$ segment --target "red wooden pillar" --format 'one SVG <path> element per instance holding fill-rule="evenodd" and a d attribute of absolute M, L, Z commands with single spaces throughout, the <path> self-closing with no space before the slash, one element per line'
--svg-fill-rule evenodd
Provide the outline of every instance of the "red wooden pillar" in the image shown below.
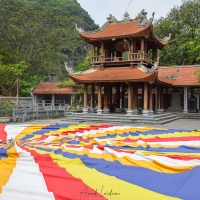
<path fill-rule="evenodd" d="M 99 82 L 98 87 L 98 107 L 97 114 L 102 114 L 102 109 L 101 108 L 102 104 L 101 99 L 101 85 Z"/>
<path fill-rule="evenodd" d="M 88 113 L 87 102 L 88 102 L 87 97 L 87 84 L 84 84 L 84 104 L 83 113 L 86 113 L 84 114 Z"/>
<path fill-rule="evenodd" d="M 127 115 L 129 115 L 133 114 L 132 105 L 132 84 L 130 83 L 128 83 L 128 106 Z"/>
<path fill-rule="evenodd" d="M 94 105 L 95 99 L 94 88 L 95 88 L 94 84 L 92 84 L 91 89 L 91 107 L 90 112 L 93 113 L 94 111 Z"/>
<path fill-rule="evenodd" d="M 159 85 L 157 88 L 157 113 L 161 113 L 161 88 Z"/>
<path fill-rule="evenodd" d="M 121 112 L 120 103 L 120 84 L 118 83 L 116 87 L 116 112 Z"/>
<path fill-rule="evenodd" d="M 134 114 L 138 114 L 138 88 L 136 83 L 134 83 L 133 86 L 133 112 Z"/>
<path fill-rule="evenodd" d="M 149 87 L 149 113 L 152 114 L 153 114 L 153 91 L 152 84 L 150 84 Z"/>
<path fill-rule="evenodd" d="M 108 102 L 108 85 L 106 84 L 104 84 L 104 104 L 103 113 L 109 113 Z"/>
<path fill-rule="evenodd" d="M 165 88 L 161 87 L 160 94 L 160 111 L 161 113 L 164 112 L 164 89 Z"/>
<path fill-rule="evenodd" d="M 148 83 L 144 83 L 144 92 L 143 107 L 143 112 L 142 110 L 143 115 L 148 115 L 149 114 L 148 107 Z"/>

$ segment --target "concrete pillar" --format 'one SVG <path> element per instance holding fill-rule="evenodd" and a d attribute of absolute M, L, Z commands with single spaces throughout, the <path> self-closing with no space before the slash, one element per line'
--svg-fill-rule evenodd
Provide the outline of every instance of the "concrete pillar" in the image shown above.
<path fill-rule="evenodd" d="M 73 94 L 71 94 L 71 98 L 70 103 L 72 107 L 73 104 Z"/>
<path fill-rule="evenodd" d="M 149 114 L 148 107 L 148 83 L 144 83 L 144 92 L 143 105 L 143 109 L 142 114 L 144 115 L 148 115 Z"/>
<path fill-rule="evenodd" d="M 87 84 L 84 84 L 84 105 L 83 112 L 84 114 L 88 113 L 87 100 Z"/>
<path fill-rule="evenodd" d="M 133 114 L 132 105 L 132 84 L 130 83 L 128 83 L 128 106 L 127 115 L 132 115 Z"/>
<path fill-rule="evenodd" d="M 184 87 L 184 108 L 183 112 L 186 113 L 188 113 L 188 87 Z"/>
<path fill-rule="evenodd" d="M 153 114 L 154 110 L 153 112 L 153 93 L 152 84 L 150 84 L 149 87 L 149 114 Z"/>
<path fill-rule="evenodd" d="M 102 104 L 101 99 L 101 85 L 99 82 L 98 87 L 98 107 L 97 114 L 102 114 L 102 109 L 101 108 Z"/>
<path fill-rule="evenodd" d="M 52 94 L 52 100 L 51 104 L 52 110 L 54 108 L 55 104 L 55 96 L 56 95 Z"/>
<path fill-rule="evenodd" d="M 33 95 L 33 106 L 37 106 L 37 95 Z"/>

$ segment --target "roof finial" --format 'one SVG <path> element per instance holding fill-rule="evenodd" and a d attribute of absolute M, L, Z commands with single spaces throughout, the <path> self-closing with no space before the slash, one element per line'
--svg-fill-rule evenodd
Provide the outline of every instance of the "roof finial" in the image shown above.
<path fill-rule="evenodd" d="M 75 24 L 76 30 L 80 33 L 84 33 L 84 29 L 80 27 L 79 28 L 75 22 Z"/>
<path fill-rule="evenodd" d="M 146 18 L 147 12 L 145 12 L 145 8 L 144 10 L 143 8 L 136 18 L 137 19 L 141 21 L 142 21 Z"/>
<path fill-rule="evenodd" d="M 117 22 L 117 19 L 111 14 L 109 14 L 109 17 L 107 17 L 108 22 L 113 23 Z"/>
<path fill-rule="evenodd" d="M 124 20 L 125 21 L 129 21 L 131 19 L 129 13 L 126 11 L 124 15 L 123 21 Z"/>
<path fill-rule="evenodd" d="M 139 20 L 139 22 L 138 26 L 141 27 L 146 26 L 144 25 L 148 24 L 147 15 L 146 17 L 147 13 L 146 11 L 145 13 L 145 9 L 142 9 L 142 10 L 138 15 L 136 18 L 136 20 Z"/>
<path fill-rule="evenodd" d="M 155 11 L 154 13 L 153 11 L 152 16 L 148 21 L 149 24 L 153 24 L 152 23 L 154 19 Z"/>
<path fill-rule="evenodd" d="M 162 41 L 167 42 L 171 39 L 171 33 L 169 33 L 169 36 L 164 37 L 162 40 Z"/>

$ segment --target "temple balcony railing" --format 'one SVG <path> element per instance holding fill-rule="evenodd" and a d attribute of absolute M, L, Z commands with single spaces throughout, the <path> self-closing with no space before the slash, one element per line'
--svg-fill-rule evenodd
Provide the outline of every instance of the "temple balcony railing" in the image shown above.
<path fill-rule="evenodd" d="M 147 53 L 143 52 L 138 52 L 140 53 L 129 53 L 125 56 L 121 57 L 105 57 L 101 55 L 99 56 L 92 56 L 91 58 L 91 62 L 93 65 L 104 64 L 108 64 L 106 65 L 113 64 L 117 64 L 130 63 L 139 64 L 153 65 L 155 61 L 150 58 L 149 57 Z"/>

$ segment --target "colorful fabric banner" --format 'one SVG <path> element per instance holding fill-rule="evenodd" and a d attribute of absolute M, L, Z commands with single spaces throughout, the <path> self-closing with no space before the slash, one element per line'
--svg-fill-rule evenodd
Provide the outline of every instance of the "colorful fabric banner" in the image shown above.
<path fill-rule="evenodd" d="M 196 200 L 200 199 L 199 181 L 200 173 L 200 130 L 183 130 L 146 127 L 118 126 L 101 124 L 97 125 L 87 124 L 72 125 L 64 124 L 0 124 L 0 200 L 54 200 L 76 200 L 80 199 L 85 200 L 101 200 L 105 199 L 122 200 L 130 199 L 143 200 L 176 200 L 180 199 L 189 200 Z"/>

